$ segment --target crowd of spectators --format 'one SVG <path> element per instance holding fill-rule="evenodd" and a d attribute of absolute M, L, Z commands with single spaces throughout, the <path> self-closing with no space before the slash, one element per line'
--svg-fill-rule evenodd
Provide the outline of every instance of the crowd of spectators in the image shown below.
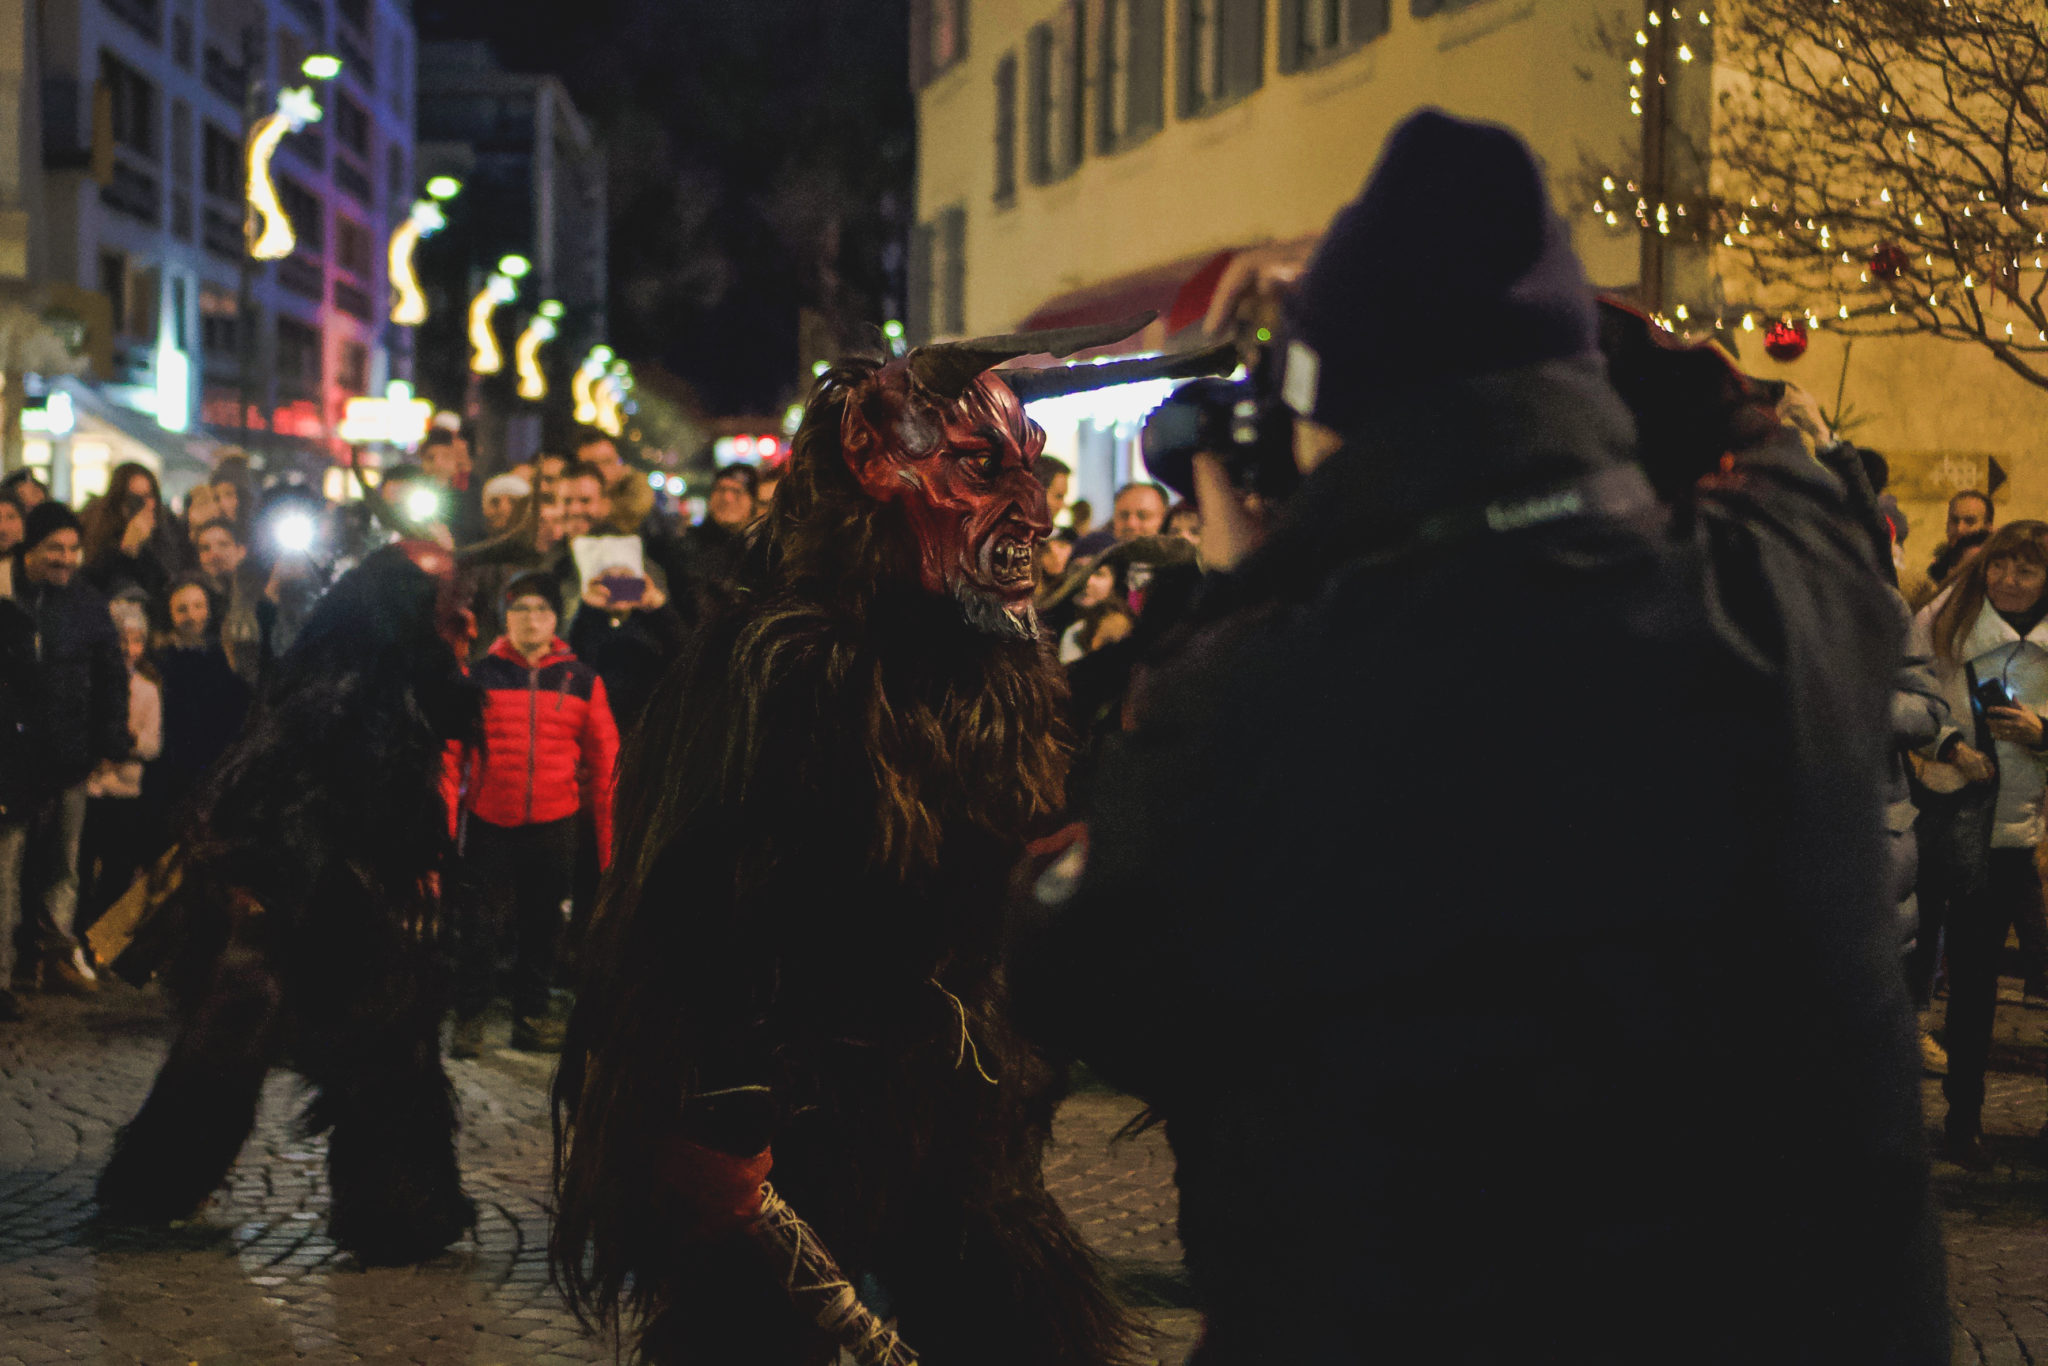
<path fill-rule="evenodd" d="M 176 841 L 181 811 L 240 732 L 270 670 L 325 587 L 382 539 L 412 536 L 453 549 L 477 630 L 467 665 L 485 697 L 486 735 L 450 764 L 459 853 L 449 915 L 458 1052 L 478 1049 L 493 1000 L 509 997 L 515 1047 L 552 1049 L 559 1033 L 553 993 L 609 852 L 610 780 L 621 733 L 630 733 L 662 674 L 732 575 L 768 491 L 758 470 L 736 465 L 717 473 L 704 522 L 692 527 L 601 434 L 480 479 L 467 433 L 448 415 L 432 426 L 414 462 L 389 468 L 370 500 L 336 507 L 296 482 L 261 489 L 246 458 L 231 453 L 173 509 L 151 468 L 126 463 L 74 511 L 27 469 L 0 480 L 0 1021 L 22 1018 L 26 993 L 97 991 L 101 971 L 85 932 L 142 881 Z"/>

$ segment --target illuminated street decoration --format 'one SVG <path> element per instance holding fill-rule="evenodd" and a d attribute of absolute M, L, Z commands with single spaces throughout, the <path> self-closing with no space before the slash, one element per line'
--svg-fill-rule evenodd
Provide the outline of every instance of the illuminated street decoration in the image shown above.
<path fill-rule="evenodd" d="M 496 374 L 503 369 L 504 359 L 492 326 L 492 317 L 497 307 L 517 298 L 517 286 L 509 276 L 500 272 L 491 274 L 485 286 L 474 298 L 469 309 L 469 337 L 473 350 L 471 370 L 480 375 Z"/>
<path fill-rule="evenodd" d="M 609 347 L 600 345 L 593 348 L 573 376 L 571 392 L 574 405 L 574 421 L 584 425 L 595 425 L 599 417 L 594 386 L 605 375 L 614 355 Z"/>
<path fill-rule="evenodd" d="M 258 260 L 279 260 L 291 255 L 297 242 L 289 220 L 278 199 L 270 171 L 271 160 L 284 137 L 322 119 L 322 111 L 310 87 L 299 87 L 279 92 L 276 111 L 258 120 L 250 134 L 247 150 L 246 189 L 248 212 L 245 228 L 250 256 Z"/>
<path fill-rule="evenodd" d="M 339 432 L 342 439 L 351 444 L 384 443 L 408 449 L 416 448 L 425 440 L 434 412 L 434 405 L 429 401 L 415 397 L 412 386 L 404 381 L 395 380 L 388 383 L 384 398 L 352 397 L 347 399 Z"/>
<path fill-rule="evenodd" d="M 615 438 L 622 435 L 628 394 L 632 386 L 630 367 L 623 361 L 614 361 L 605 375 L 591 385 L 595 411 L 594 424 L 598 429 Z"/>
<path fill-rule="evenodd" d="M 389 245 L 388 260 L 393 299 L 391 318 L 393 323 L 402 326 L 418 326 L 427 320 L 428 306 L 414 267 L 414 253 L 420 240 L 445 226 L 446 219 L 438 205 L 429 198 L 415 201 L 408 216 L 393 233 Z"/>
<path fill-rule="evenodd" d="M 557 322 L 563 311 L 559 301 L 544 301 L 515 344 L 515 364 L 518 377 L 518 393 L 521 398 L 536 401 L 544 399 L 547 393 L 546 377 L 539 363 L 539 349 L 557 336 Z"/>

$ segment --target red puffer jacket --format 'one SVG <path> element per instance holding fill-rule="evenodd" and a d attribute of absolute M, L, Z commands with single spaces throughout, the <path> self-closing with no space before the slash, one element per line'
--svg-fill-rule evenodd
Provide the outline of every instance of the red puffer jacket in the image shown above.
<path fill-rule="evenodd" d="M 613 773 L 618 751 L 618 735 L 601 680 L 557 638 L 539 664 L 531 666 L 506 638 L 499 638 L 471 675 L 484 690 L 484 749 L 465 756 L 466 806 L 476 817 L 501 827 L 543 823 L 589 809 L 594 819 L 601 862 L 608 867 L 611 858 Z"/>

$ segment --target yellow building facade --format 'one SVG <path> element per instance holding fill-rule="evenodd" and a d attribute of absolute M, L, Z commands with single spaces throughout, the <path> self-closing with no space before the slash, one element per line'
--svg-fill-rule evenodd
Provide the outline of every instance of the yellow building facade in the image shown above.
<path fill-rule="evenodd" d="M 1595 286 L 1631 292 L 1639 281 L 1639 242 L 1626 215 L 1616 230 L 1592 211 L 1585 173 L 1591 163 L 1625 164 L 1639 146 L 1641 124 L 1630 114 L 1624 43 L 1643 20 L 1642 5 L 1611 0 L 919 0 L 913 37 L 920 121 L 917 249 L 912 258 L 914 333 L 979 335 L 1127 306 L 1198 302 L 1201 269 L 1225 253 L 1313 238 L 1360 188 L 1391 128 L 1420 105 L 1514 127 L 1537 151 Z M 1851 415 L 1853 439 L 1887 453 L 1914 532 L 1907 558 L 1918 559 L 1940 539 L 1939 509 L 1951 491 L 1984 485 L 1994 460 L 2008 482 L 1999 492 L 2011 515 L 2048 516 L 2048 394 L 2002 369 L 1983 351 L 1934 339 L 1858 340 L 1845 358 L 1842 338 L 1816 330 L 1806 356 L 1782 365 L 1765 357 L 1758 335 L 1731 330 L 1735 349 L 1751 372 L 1795 381 Z M 1121 411 L 1108 444 L 1048 421 L 1051 448 L 1085 466 L 1081 485 L 1096 498 L 1133 471 L 1126 447 L 1134 420 Z"/>

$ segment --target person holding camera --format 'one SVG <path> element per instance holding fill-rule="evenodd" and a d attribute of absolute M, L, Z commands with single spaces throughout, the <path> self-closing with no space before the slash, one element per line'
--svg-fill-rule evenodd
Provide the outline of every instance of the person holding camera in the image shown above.
<path fill-rule="evenodd" d="M 1175 1151 L 1185 1263 L 1206 1322 L 1198 1364 L 1442 1358 L 1471 1363 L 1947 1363 L 1950 1327 L 1919 1112 L 1919 1079 L 1887 871 L 1883 796 L 1900 617 L 1840 485 L 1772 420 L 1759 450 L 1713 436 L 1714 489 L 1677 521 L 1643 468 L 1634 413 L 1610 379 L 1594 298 L 1531 151 L 1510 131 L 1424 110 L 1397 127 L 1362 195 L 1338 215 L 1290 297 L 1270 389 L 1294 412 L 1299 489 L 1261 519 L 1212 440 L 1194 448 L 1207 563 L 1223 560 L 1106 746 L 1081 810 L 1085 825 L 1023 870 L 1009 962 L 1013 1001 L 1028 1030 L 1150 1106 Z M 1708 355 L 1709 380 L 1741 378 Z"/>
<path fill-rule="evenodd" d="M 2009 927 L 2018 931 L 2029 990 L 2041 993 L 2048 970 L 2048 932 L 2043 925 L 2043 890 L 2034 855 L 2044 836 L 2044 791 L 2048 785 L 2048 580 L 2048 522 L 2016 521 L 1998 529 L 1950 588 L 1922 611 L 1920 619 L 1933 640 L 1938 678 L 1956 724 L 1935 742 L 1936 763 L 1922 767 L 1923 782 L 1937 790 L 1960 789 L 1945 843 L 1955 851 L 1946 933 L 1949 994 L 1944 1040 L 1947 1053 L 1945 1144 L 1948 1157 L 1973 1169 L 1989 1165 L 1980 1139 L 1984 1078 L 1996 1010 L 1998 961 Z"/>

